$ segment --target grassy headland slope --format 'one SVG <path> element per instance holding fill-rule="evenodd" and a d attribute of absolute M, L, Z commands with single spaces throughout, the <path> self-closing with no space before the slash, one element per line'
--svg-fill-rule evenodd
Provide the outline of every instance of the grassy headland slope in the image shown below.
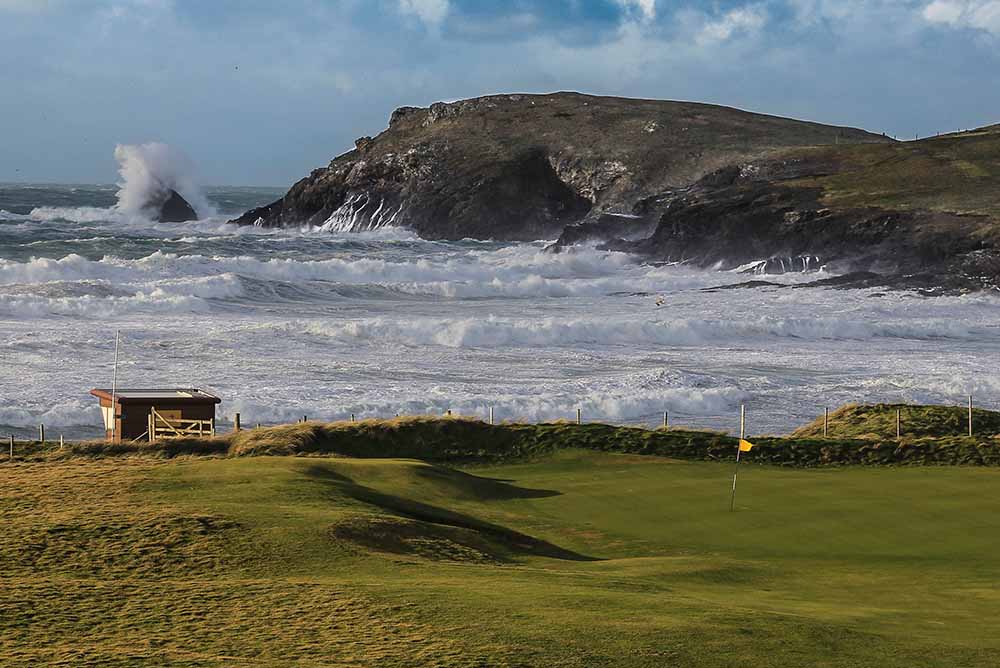
<path fill-rule="evenodd" d="M 736 513 L 727 512 L 732 465 L 569 449 L 534 461 L 462 470 L 410 460 L 284 457 L 151 459 L 143 457 L 0 463 L 0 563 L 5 564 L 0 597 L 0 665 L 137 667 L 294 666 L 500 666 L 751 667 L 910 668 L 995 666 L 1000 628 L 994 613 L 1000 603 L 1000 498 L 995 493 L 1000 471 L 981 468 L 860 468 L 803 470 L 751 467 L 741 477 Z"/>
<path fill-rule="evenodd" d="M 789 153 L 789 158 L 809 158 L 817 161 L 836 162 L 840 166 L 834 174 L 819 174 L 799 180 L 796 185 L 822 187 L 824 204 L 836 207 L 878 207 L 888 210 L 923 210 L 991 218 L 1000 222 L 1000 124 L 975 130 L 908 142 L 878 145 L 825 147 Z M 990 231 L 994 233 L 999 229 L 995 226 Z"/>

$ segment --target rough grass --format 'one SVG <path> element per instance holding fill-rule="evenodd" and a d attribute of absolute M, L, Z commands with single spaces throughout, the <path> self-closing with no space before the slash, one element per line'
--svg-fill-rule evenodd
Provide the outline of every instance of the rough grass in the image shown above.
<path fill-rule="evenodd" d="M 736 513 L 727 512 L 732 465 L 569 449 L 518 463 L 464 469 L 405 459 L 290 457 L 76 458 L 0 465 L 0 563 L 6 564 L 0 594 L 0 666 L 291 666 L 460 667 L 470 666 L 772 668 L 879 666 L 883 668 L 993 667 L 1000 645 L 1000 589 L 998 470 L 978 468 L 854 468 L 811 470 L 752 467 L 742 471 Z M 525 541 L 554 551 L 519 549 Z"/>
<path fill-rule="evenodd" d="M 896 415 L 899 410 L 901 436 L 908 439 L 949 438 L 964 436 L 968 433 L 968 407 L 894 404 L 859 405 L 850 403 L 829 414 L 828 437 L 836 439 L 853 439 L 884 440 L 896 438 Z M 991 439 L 1000 433 L 1000 412 L 973 408 L 973 437 Z M 791 433 L 791 438 L 817 438 L 823 436 L 824 417 L 819 418 Z"/>
<path fill-rule="evenodd" d="M 457 417 L 406 417 L 389 420 L 365 420 L 357 422 L 309 422 L 246 430 L 209 439 L 172 439 L 153 444 L 112 444 L 101 442 L 70 444 L 60 450 L 56 445 L 21 447 L 19 456 L 23 459 L 150 455 L 168 458 L 188 455 L 237 457 L 271 455 L 334 455 L 359 458 L 404 457 L 451 463 L 481 463 L 529 460 L 569 449 L 663 456 L 688 460 L 731 461 L 735 455 L 737 439 L 719 432 L 676 429 L 652 429 L 591 423 L 509 423 L 491 425 L 476 419 Z M 787 466 L 956 464 L 961 465 L 1000 465 L 1000 413 L 977 409 L 974 414 L 974 437 L 967 437 L 964 410 L 951 407 L 903 406 L 903 439 L 895 439 L 895 406 L 847 406 L 831 414 L 829 438 L 822 438 L 822 418 L 786 437 L 752 437 L 757 446 L 745 459 L 750 462 Z"/>
<path fill-rule="evenodd" d="M 958 133 L 905 143 L 830 146 L 811 149 L 797 149 L 789 154 L 805 155 L 841 164 L 837 173 L 800 180 L 801 185 L 822 187 L 826 204 L 831 206 L 854 207 L 876 206 L 888 209 L 915 209 L 989 216 L 995 220 L 1000 219 L 1000 125 L 966 133 Z"/>

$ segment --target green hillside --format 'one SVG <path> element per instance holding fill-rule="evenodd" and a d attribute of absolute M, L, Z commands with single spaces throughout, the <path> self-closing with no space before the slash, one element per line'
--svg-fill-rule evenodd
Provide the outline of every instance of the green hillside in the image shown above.
<path fill-rule="evenodd" d="M 652 456 L 566 450 L 519 462 L 461 469 L 407 459 L 294 456 L 155 458 L 143 455 L 0 463 L 0 554 L 5 572 L 0 594 L 0 665 L 127 666 L 768 666 L 887 667 L 994 666 L 1000 645 L 1000 588 L 1000 469 L 959 467 L 799 469 L 747 466 L 742 470 L 735 514 L 728 511 L 732 463 L 686 462 Z"/>
<path fill-rule="evenodd" d="M 813 149 L 793 149 L 786 155 L 832 166 L 827 173 L 797 181 L 798 185 L 822 187 L 824 193 L 824 203 L 833 207 L 879 207 L 889 210 L 924 210 L 985 216 L 1000 220 L 1000 124 L 973 131 L 898 143 L 826 146 Z"/>

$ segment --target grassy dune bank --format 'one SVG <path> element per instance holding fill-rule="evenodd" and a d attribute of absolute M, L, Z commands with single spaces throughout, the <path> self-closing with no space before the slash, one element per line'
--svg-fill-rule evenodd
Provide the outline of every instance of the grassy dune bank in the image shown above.
<path fill-rule="evenodd" d="M 289 455 L 338 455 L 352 457 L 406 457 L 438 462 L 467 463 L 507 462 L 542 457 L 567 449 L 661 456 L 689 460 L 728 461 L 735 457 L 736 438 L 717 432 L 686 429 L 652 429 L 592 423 L 507 423 L 492 425 L 476 419 L 457 417 L 406 417 L 389 420 L 364 420 L 357 422 L 309 422 L 246 430 L 209 439 L 169 439 L 157 443 L 111 444 L 103 442 L 75 443 L 60 449 L 57 444 L 30 444 L 18 448 L 19 458 L 33 459 L 142 454 L 169 457 L 184 455 L 234 456 Z M 1000 413 L 978 409 L 973 412 L 973 436 L 968 436 L 966 409 L 942 406 L 901 406 L 884 404 L 871 406 L 845 406 L 830 415 L 826 439 L 823 435 L 823 417 L 787 436 L 750 436 L 758 447 L 745 456 L 745 462 L 786 466 L 887 465 L 1000 465 Z M 901 437 L 896 439 L 896 410 L 901 412 Z"/>

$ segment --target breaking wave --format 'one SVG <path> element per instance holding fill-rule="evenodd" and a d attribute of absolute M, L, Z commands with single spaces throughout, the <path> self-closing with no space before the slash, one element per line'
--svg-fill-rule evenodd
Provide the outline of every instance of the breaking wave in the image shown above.
<path fill-rule="evenodd" d="M 639 292 L 702 286 L 705 281 L 704 273 L 680 274 L 667 269 L 640 265 L 627 254 L 583 251 L 550 255 L 533 248 L 516 247 L 492 251 L 473 251 L 425 259 L 393 261 L 379 258 L 333 258 L 322 260 L 302 260 L 286 258 L 263 259 L 250 256 L 230 256 L 182 255 L 158 251 L 136 260 L 109 256 L 95 261 L 74 253 L 58 259 L 36 258 L 21 262 L 0 259 L 0 284 L 87 280 L 101 280 L 125 283 L 191 277 L 203 277 L 228 273 L 272 281 L 333 283 L 389 286 L 403 293 L 432 294 L 450 298 L 568 296 L 605 295 L 617 292 Z"/>
<path fill-rule="evenodd" d="M 579 407 L 585 419 L 625 421 L 646 416 L 662 415 L 664 410 L 691 416 L 716 416 L 731 412 L 750 395 L 739 387 L 715 385 L 709 379 L 695 375 L 654 371 L 629 374 L 606 380 L 597 386 L 583 384 L 543 385 L 522 393 L 489 386 L 478 392 L 468 392 L 466 388 L 434 388 L 429 391 L 375 392 L 346 402 L 315 397 L 305 398 L 300 394 L 264 400 L 237 396 L 238 388 L 223 385 L 212 389 L 227 397 L 219 416 L 220 423 L 227 423 L 233 413 L 240 412 L 246 422 L 277 423 L 296 421 L 306 414 L 312 419 L 329 420 L 347 419 L 353 414 L 359 418 L 401 415 L 442 415 L 451 410 L 453 414 L 487 419 L 491 407 L 497 421 L 542 421 L 574 418 Z M 64 426 L 98 424 L 100 419 L 96 405 L 84 400 L 73 400 L 49 409 L 0 408 L 0 425 L 31 429 L 39 424 Z"/>
<path fill-rule="evenodd" d="M 533 347 L 572 347 L 582 345 L 625 346 L 639 345 L 668 346 L 698 346 L 708 343 L 723 343 L 757 338 L 783 338 L 809 340 L 864 341 L 879 338 L 927 340 L 946 339 L 967 340 L 1000 339 L 1000 329 L 973 328 L 948 320 L 916 324 L 902 323 L 870 323 L 837 319 L 774 318 L 762 317 L 734 322 L 724 320 L 689 318 L 666 319 L 633 316 L 629 317 L 561 320 L 550 318 L 535 320 L 513 320 L 490 317 L 485 319 L 432 319 L 404 322 L 390 318 L 374 318 L 335 324 L 311 323 L 303 328 L 304 333 L 346 342 L 393 342 L 412 346 L 433 345 L 454 348 Z"/>
<path fill-rule="evenodd" d="M 193 207 L 201 219 L 215 214 L 215 210 L 206 199 L 197 183 L 193 162 L 182 151 L 163 143 L 151 142 L 136 145 L 117 145 L 114 154 L 119 163 L 119 173 L 122 179 L 119 184 L 117 211 L 132 215 L 148 215 L 150 203 L 164 200 L 166 192 L 173 188 Z"/>
<path fill-rule="evenodd" d="M 200 220 L 217 215 L 217 209 L 208 201 L 198 183 L 193 162 L 180 150 L 159 142 L 134 145 L 116 145 L 114 155 L 119 164 L 117 203 L 112 207 L 94 206 L 36 206 L 25 217 L 0 211 L 0 220 L 65 221 L 79 223 L 107 222 L 131 225 L 149 223 L 156 212 L 152 209 L 158 203 L 164 201 L 169 190 L 175 190 L 191 205 Z"/>

